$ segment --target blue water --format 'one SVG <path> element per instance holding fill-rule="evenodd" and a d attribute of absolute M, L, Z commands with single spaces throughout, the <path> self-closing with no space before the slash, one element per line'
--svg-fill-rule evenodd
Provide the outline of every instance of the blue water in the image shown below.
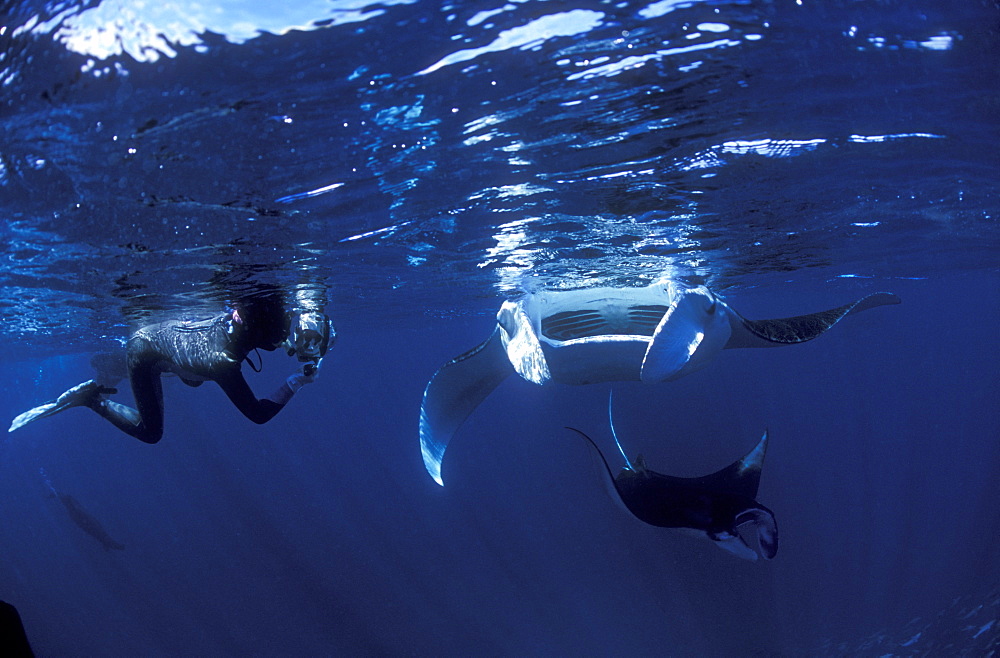
<path fill-rule="evenodd" d="M 374 3 L 346 0 L 273 3 L 84 1 L 5 3 L 0 16 L 1 416 L 7 419 L 89 377 L 91 353 L 117 348 L 137 324 L 182 312 L 215 308 L 265 286 L 321 291 L 339 335 L 318 379 L 266 426 L 249 424 L 212 384 L 194 389 L 166 380 L 166 433 L 155 447 L 125 437 L 92 413 L 76 409 L 5 436 L 0 445 L 0 598 L 17 605 L 38 655 L 995 655 L 1000 644 L 1000 391 L 996 342 L 1000 316 L 1000 6 L 996 3 L 756 1 Z M 904 302 L 852 316 L 813 343 L 774 350 L 729 350 L 705 370 L 664 385 L 616 384 L 616 431 L 626 449 L 663 472 L 687 477 L 712 472 L 744 454 L 768 427 L 772 439 L 758 497 L 777 517 L 781 548 L 771 563 L 743 562 L 700 539 L 640 524 L 608 500 L 584 444 L 562 428 L 578 426 L 616 456 L 605 413 L 609 385 L 540 387 L 511 377 L 468 419 L 447 451 L 442 489 L 424 472 L 416 433 L 421 393 L 436 368 L 489 336 L 501 301 L 531 289 L 646 285 L 663 276 L 710 287 L 750 319 L 823 310 L 886 289 Z M 58 495 L 71 495 L 125 550 L 107 550 L 73 521 Z M 248 381 L 262 395 L 294 369 L 293 361 L 274 353 Z"/>

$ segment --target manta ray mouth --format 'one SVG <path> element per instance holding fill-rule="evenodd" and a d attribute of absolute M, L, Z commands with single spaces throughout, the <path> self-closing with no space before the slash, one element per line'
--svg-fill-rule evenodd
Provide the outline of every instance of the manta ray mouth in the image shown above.
<path fill-rule="evenodd" d="M 636 305 L 621 309 L 583 309 L 559 312 L 541 319 L 541 333 L 551 341 L 565 341 L 609 335 L 652 336 L 658 324 L 669 307 L 662 305 Z"/>

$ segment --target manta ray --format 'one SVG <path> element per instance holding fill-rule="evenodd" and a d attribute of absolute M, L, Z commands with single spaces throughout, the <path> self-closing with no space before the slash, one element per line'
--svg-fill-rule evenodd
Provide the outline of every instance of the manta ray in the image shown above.
<path fill-rule="evenodd" d="M 648 469 L 641 454 L 630 462 L 619 442 L 611 419 L 612 435 L 626 463 L 616 477 L 602 452 L 590 436 L 575 428 L 567 427 L 588 441 L 600 458 L 604 468 L 609 494 L 636 518 L 653 526 L 688 530 L 707 537 L 720 547 L 742 558 L 755 561 L 759 558 L 772 559 L 777 551 L 778 539 L 777 528 L 773 512 L 756 501 L 762 467 L 769 435 L 766 430 L 756 446 L 741 459 L 710 475 L 692 478 L 670 476 Z"/>
<path fill-rule="evenodd" d="M 819 336 L 849 314 L 901 301 L 893 293 L 877 292 L 849 304 L 821 312 L 780 319 L 749 321 L 704 286 L 689 287 L 670 281 L 660 281 L 642 288 L 597 287 L 579 290 L 534 292 L 502 304 L 494 331 L 486 341 L 442 366 L 426 385 L 421 407 L 419 431 L 423 461 L 430 476 L 442 487 L 441 464 L 447 445 L 466 418 L 513 371 L 529 382 L 542 385 L 550 381 L 572 384 L 587 384 L 610 381 L 640 381 L 647 383 L 671 381 L 705 367 L 724 349 L 779 346 L 806 342 Z"/>

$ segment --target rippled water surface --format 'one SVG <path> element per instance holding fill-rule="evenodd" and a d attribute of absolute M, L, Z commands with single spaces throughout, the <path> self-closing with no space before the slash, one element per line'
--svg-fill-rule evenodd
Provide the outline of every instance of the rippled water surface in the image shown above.
<path fill-rule="evenodd" d="M 997 53 L 996 6 L 987 1 L 946 9 L 934 3 L 663 2 L 651 3 L 415 3 L 311 2 L 278 9 L 259 3 L 22 3 L 11 6 L 2 38 L 3 132 L 0 145 L 5 333 L 75 341 L 83 331 L 149 310 L 216 300 L 235 285 L 308 280 L 329 285 L 338 304 L 378 312 L 412 305 L 447 314 L 471 299 L 528 288 L 641 283 L 666 275 L 710 281 L 719 290 L 786 278 L 810 280 L 852 275 L 885 279 L 995 266 L 997 189 L 997 75 L 990 55 Z"/>
<path fill-rule="evenodd" d="M 97 349 L 113 348 L 137 323 L 182 310 L 217 308 L 273 284 L 329 297 L 329 310 L 340 333 L 324 373 L 330 408 L 307 412 L 309 401 L 268 430 L 244 429 L 244 419 L 205 417 L 221 399 L 168 388 L 168 437 L 154 453 L 110 439 L 98 420 L 82 413 L 7 443 L 7 566 L 0 566 L 1 599 L 15 593 L 40 646 L 53 653 L 610 653 L 631 643 L 635 654 L 746 655 L 997 651 L 999 554 L 984 540 L 1000 532 L 990 481 L 999 475 L 996 327 L 1000 233 L 1000 6 L 994 0 L 306 1 L 284 3 L 191 0 L 6 2 L 0 15 L 0 330 L 10 416 L 87 377 L 86 358 Z M 764 577 L 758 566 L 701 557 L 710 548 L 680 543 L 665 559 L 660 534 L 635 535 L 591 490 L 584 455 L 538 448 L 540 435 L 580 421 L 597 433 L 608 391 L 537 393 L 522 381 L 479 411 L 462 450 L 472 451 L 476 434 L 501 434 L 529 451 L 516 456 L 465 452 L 497 469 L 467 471 L 455 488 L 438 491 L 420 468 L 415 427 L 426 379 L 446 360 L 487 337 L 500 300 L 540 288 L 643 285 L 663 277 L 708 285 L 755 318 L 825 309 L 880 289 L 905 298 L 901 310 L 883 308 L 855 320 L 816 351 L 744 361 L 659 393 L 624 395 L 622 426 L 631 412 L 639 435 L 665 431 L 732 439 L 704 463 L 663 449 L 661 463 L 717 468 L 767 425 L 788 441 L 776 449 L 764 481 L 789 543 L 782 545 L 789 572 Z M 125 557 L 93 551 L 48 493 L 67 490 L 124 538 Z M 60 579 L 74 593 L 61 608 L 57 582 L 40 585 L 53 563 L 90 565 Z M 71 609 L 91 591 L 101 604 L 73 622 Z M 939 574 L 915 599 L 904 583 Z M 262 597 L 252 612 L 225 602 Z M 537 469 L 509 477 L 514 464 Z"/>

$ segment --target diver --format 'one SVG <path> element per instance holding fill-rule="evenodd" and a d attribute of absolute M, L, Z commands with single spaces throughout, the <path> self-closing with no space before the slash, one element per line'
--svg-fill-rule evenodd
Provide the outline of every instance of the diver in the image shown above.
<path fill-rule="evenodd" d="M 135 401 L 136 409 L 105 397 L 118 391 L 113 387 L 123 373 L 110 374 L 107 367 L 95 378 L 71 388 L 56 399 L 15 417 L 8 431 L 13 431 L 32 421 L 78 406 L 88 407 L 128 434 L 146 443 L 158 443 L 163 433 L 163 399 L 161 374 L 174 373 L 190 386 L 199 386 L 205 381 L 215 381 L 242 414 L 255 423 L 262 424 L 274 417 L 304 385 L 315 382 L 323 357 L 336 336 L 328 316 L 315 304 L 287 312 L 280 296 L 271 295 L 248 300 L 222 315 L 205 320 L 171 320 L 142 327 L 129 338 L 125 346 L 125 364 Z M 268 397 L 258 399 L 244 378 L 241 368 L 244 359 L 255 370 L 259 369 L 248 356 L 256 350 L 272 351 L 284 346 L 289 356 L 296 355 L 302 366 Z"/>

